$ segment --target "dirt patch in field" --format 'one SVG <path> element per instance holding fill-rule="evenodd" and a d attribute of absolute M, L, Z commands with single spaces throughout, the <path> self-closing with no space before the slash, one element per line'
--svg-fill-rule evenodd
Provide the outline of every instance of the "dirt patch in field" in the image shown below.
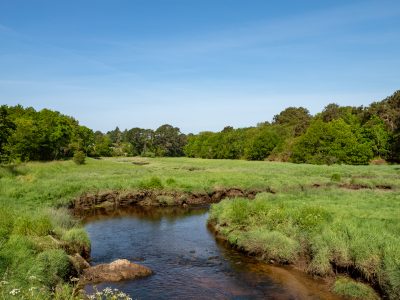
<path fill-rule="evenodd" d="M 393 188 L 389 185 L 376 185 L 376 188 L 381 189 L 389 190 Z"/>
<path fill-rule="evenodd" d="M 250 199 L 254 199 L 257 194 L 263 192 L 275 193 L 272 189 L 268 188 L 257 190 L 244 190 L 237 188 L 228 188 L 226 189 L 219 189 L 208 193 L 204 192 L 193 193 L 193 192 L 166 191 L 158 190 L 144 190 L 125 192 L 114 191 L 90 194 L 84 194 L 74 200 L 70 207 L 76 211 L 84 211 L 101 208 L 106 209 L 116 209 L 135 206 L 146 207 L 180 206 L 184 207 L 216 203 L 226 198 L 233 198 L 242 197 Z"/>
<path fill-rule="evenodd" d="M 354 190 L 367 189 L 371 189 L 375 188 L 378 189 L 389 190 L 393 188 L 389 185 L 378 185 L 372 186 L 361 184 L 342 184 L 338 186 L 342 187 L 340 188 L 345 188 Z"/>
<path fill-rule="evenodd" d="M 148 165 L 149 163 L 150 162 L 142 161 L 133 161 L 132 164 L 140 166 L 144 165 Z"/>
<path fill-rule="evenodd" d="M 365 189 L 372 189 L 391 190 L 392 188 L 392 186 L 388 185 L 378 185 L 372 186 L 363 184 L 359 184 L 343 183 L 344 184 L 339 184 L 338 187 L 346 189 L 356 190 Z M 312 186 L 314 188 L 325 188 L 331 186 L 332 188 L 332 185 L 326 184 L 313 183 Z"/>

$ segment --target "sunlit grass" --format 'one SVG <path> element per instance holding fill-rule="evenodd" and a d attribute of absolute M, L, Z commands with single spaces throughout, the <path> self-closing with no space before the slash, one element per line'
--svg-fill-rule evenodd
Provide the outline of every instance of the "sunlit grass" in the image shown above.
<path fill-rule="evenodd" d="M 183 158 L 136 158 L 87 159 L 85 165 L 77 165 L 70 161 L 36 162 L 0 168 L 0 279 L 8 281 L 7 294 L 14 288 L 20 288 L 22 292 L 29 293 L 29 288 L 38 287 L 28 280 L 29 275 L 41 279 L 40 288 L 42 299 L 45 291 L 54 296 L 55 287 L 63 282 L 62 273 L 52 278 L 43 267 L 43 260 L 66 267 L 64 257 L 60 251 L 78 251 L 89 244 L 85 233 L 64 207 L 80 194 L 113 190 L 161 189 L 197 192 L 208 192 L 218 189 L 234 187 L 249 190 L 264 190 L 269 187 L 276 195 L 261 194 L 256 201 L 241 200 L 222 203 L 212 208 L 212 217 L 218 220 L 229 239 L 282 263 L 294 262 L 300 255 L 307 240 L 307 250 L 313 255 L 308 270 L 319 275 L 332 272 L 332 261 L 339 264 L 357 266 L 358 270 L 364 277 L 377 279 L 388 292 L 399 293 L 399 254 L 398 233 L 400 229 L 399 214 L 400 167 L 388 165 L 374 166 L 347 166 L 341 165 L 323 166 L 270 162 L 254 162 L 235 160 L 210 160 Z M 350 190 L 342 186 L 363 186 L 362 190 Z M 65 249 L 64 243 L 72 243 L 72 247 Z"/>
<path fill-rule="evenodd" d="M 400 298 L 400 216 L 400 193 L 375 190 L 354 191 L 333 189 L 318 190 L 314 189 L 292 193 L 284 192 L 273 195 L 264 193 L 252 201 L 245 199 L 226 200 L 212 206 L 209 220 L 216 225 L 216 229 L 233 244 L 251 253 L 283 263 L 295 263 L 299 261 L 308 260 L 306 271 L 313 274 L 324 276 L 331 276 L 338 272 L 349 272 L 358 276 L 363 280 L 379 287 L 392 299 Z"/>

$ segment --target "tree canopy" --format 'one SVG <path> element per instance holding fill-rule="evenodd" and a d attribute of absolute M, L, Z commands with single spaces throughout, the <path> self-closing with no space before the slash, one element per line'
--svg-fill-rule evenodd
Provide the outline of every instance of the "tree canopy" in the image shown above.
<path fill-rule="evenodd" d="M 178 127 L 165 124 L 154 130 L 135 127 L 121 131 L 118 127 L 105 133 L 82 126 L 73 118 L 48 109 L 37 111 L 30 107 L 0 105 L 0 162 L 39 160 L 49 160 L 69 158 L 78 152 L 90 156 L 182 156 L 217 159 L 277 160 L 301 163 L 328 164 L 336 163 L 357 164 L 368 164 L 374 157 L 400 163 L 400 90 L 382 101 L 373 103 L 367 107 L 340 106 L 334 103 L 329 104 L 313 117 L 305 107 L 289 107 L 273 117 L 273 122 L 259 122 L 257 126 L 236 129 L 228 125 L 219 132 L 201 132 L 197 134 L 183 134 Z"/>

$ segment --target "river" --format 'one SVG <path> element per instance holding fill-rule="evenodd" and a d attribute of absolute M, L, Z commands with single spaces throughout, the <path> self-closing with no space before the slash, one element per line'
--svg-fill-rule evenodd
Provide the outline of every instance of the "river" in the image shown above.
<path fill-rule="evenodd" d="M 216 240 L 213 234 L 207 227 L 208 208 L 187 209 L 173 208 L 152 209 L 132 208 L 106 214 L 102 212 L 85 218 L 85 226 L 92 243 L 91 264 L 108 263 L 121 257 L 151 268 L 155 273 L 149 277 L 137 280 L 98 284 L 97 288 L 113 287 L 123 291 L 135 299 L 325 299 L 340 299 L 328 292 L 325 281 L 312 279 L 300 272 L 287 268 L 272 266 L 256 259 L 242 254 L 221 241 Z M 86 291 L 92 291 L 93 286 L 87 286 Z"/>

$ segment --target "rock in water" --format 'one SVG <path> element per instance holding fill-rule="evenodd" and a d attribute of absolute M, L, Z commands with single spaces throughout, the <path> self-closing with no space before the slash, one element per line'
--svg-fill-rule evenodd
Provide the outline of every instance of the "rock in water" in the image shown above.
<path fill-rule="evenodd" d="M 102 264 L 90 267 L 84 270 L 82 275 L 80 279 L 81 284 L 95 283 L 106 282 L 115 282 L 124 280 L 133 279 L 139 278 L 151 275 L 152 271 L 147 267 L 137 264 L 131 262 L 125 259 L 119 259 L 109 264 Z"/>

